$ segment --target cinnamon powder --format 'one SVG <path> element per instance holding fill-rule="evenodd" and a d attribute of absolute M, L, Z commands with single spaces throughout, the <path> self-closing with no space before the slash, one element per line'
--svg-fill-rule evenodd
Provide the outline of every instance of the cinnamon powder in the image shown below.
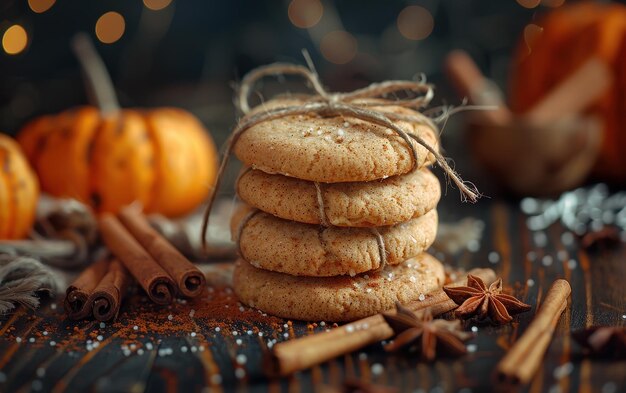
<path fill-rule="evenodd" d="M 122 309 L 123 316 L 112 326 L 121 333 L 120 337 L 127 339 L 135 339 L 139 337 L 149 336 L 189 334 L 191 332 L 197 332 L 199 328 L 206 327 L 213 329 L 219 327 L 221 332 L 226 333 L 233 331 L 233 323 L 238 322 L 247 324 L 262 325 L 276 329 L 280 328 L 285 320 L 273 317 L 239 303 L 231 288 L 227 286 L 210 287 L 201 295 L 197 298 L 192 300 L 178 300 L 166 307 L 156 306 L 145 297 L 140 295 L 133 296 L 130 300 Z"/>
<path fill-rule="evenodd" d="M 229 285 L 233 266 L 224 264 L 220 266 L 213 265 L 206 274 L 209 284 L 201 295 L 194 299 L 178 299 L 168 306 L 159 306 L 150 301 L 144 292 L 137 288 L 128 295 L 121 308 L 118 319 L 113 323 L 101 323 L 97 321 L 73 321 L 68 319 L 62 309 L 62 299 L 58 299 L 34 312 L 28 311 L 20 323 L 16 322 L 6 330 L 3 338 L 14 342 L 19 336 L 21 345 L 37 347 L 49 346 L 54 340 L 54 347 L 68 352 L 90 350 L 97 347 L 96 343 L 114 334 L 121 340 L 122 348 L 132 348 L 132 352 L 146 346 L 148 342 L 155 343 L 166 337 L 187 337 L 193 333 L 206 336 L 240 336 L 249 332 L 269 338 L 282 336 L 286 332 L 292 335 L 294 324 L 290 321 L 269 315 L 240 303 Z M 306 325 L 306 332 L 310 334 L 320 331 L 336 328 L 337 324 L 311 322 Z M 23 336 L 24 327 L 32 323 L 36 323 L 29 333 Z M 42 318 L 38 324 L 36 318 Z"/>
<path fill-rule="evenodd" d="M 24 318 L 25 323 L 14 324 L 7 329 L 3 338 L 37 347 L 47 346 L 54 341 L 55 347 L 62 348 L 66 351 L 80 351 L 94 343 L 113 334 L 122 340 L 123 345 L 139 348 L 143 347 L 145 341 L 156 341 L 165 336 L 187 336 L 193 332 L 200 334 L 215 333 L 226 336 L 231 335 L 237 330 L 240 335 L 249 330 L 257 334 L 261 331 L 282 332 L 285 320 L 271 316 L 239 303 L 231 288 L 226 285 L 207 287 L 198 298 L 191 300 L 178 299 L 168 306 L 157 306 L 142 292 L 136 291 L 129 296 L 121 308 L 118 320 L 113 323 L 101 324 L 97 321 L 74 321 L 67 319 L 60 306 L 62 299 L 55 300 L 57 312 L 46 306 L 35 314 L 31 314 Z M 31 329 L 28 335 L 22 336 L 24 330 L 22 326 L 28 326 L 41 316 L 45 317 Z"/>

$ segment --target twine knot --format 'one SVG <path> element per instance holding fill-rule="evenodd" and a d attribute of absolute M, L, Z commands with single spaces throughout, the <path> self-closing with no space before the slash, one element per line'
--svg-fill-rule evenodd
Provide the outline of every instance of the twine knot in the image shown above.
<path fill-rule="evenodd" d="M 240 85 L 236 101 L 239 110 L 245 115 L 239 122 L 229 137 L 216 179 L 215 186 L 210 196 L 204 216 L 202 234 L 202 242 L 206 247 L 206 235 L 211 208 L 213 204 L 227 164 L 235 144 L 243 133 L 252 127 L 260 123 L 291 116 L 315 113 L 321 116 L 335 116 L 342 115 L 359 119 L 392 130 L 404 141 L 410 150 L 413 163 L 412 171 L 417 169 L 418 155 L 414 142 L 420 145 L 433 155 L 450 180 L 459 188 L 463 200 L 476 201 L 480 195 L 473 184 L 464 182 L 450 166 L 445 158 L 419 135 L 406 131 L 395 122 L 401 121 L 429 126 L 434 130 L 439 129 L 432 119 L 417 111 L 427 106 L 434 96 L 433 86 L 425 82 L 424 77 L 417 81 L 394 80 L 371 84 L 367 87 L 349 92 L 328 92 L 323 86 L 307 52 L 303 54 L 310 68 L 288 63 L 277 63 L 259 67 L 245 75 Z M 251 113 L 249 98 L 257 81 L 272 75 L 293 75 L 302 77 L 316 94 L 306 98 L 301 105 L 286 105 L 268 109 L 261 112 Z M 409 115 L 380 110 L 373 107 L 403 107 L 417 110 Z M 414 94 L 405 98 L 386 99 L 390 95 L 404 95 L 408 93 Z"/>

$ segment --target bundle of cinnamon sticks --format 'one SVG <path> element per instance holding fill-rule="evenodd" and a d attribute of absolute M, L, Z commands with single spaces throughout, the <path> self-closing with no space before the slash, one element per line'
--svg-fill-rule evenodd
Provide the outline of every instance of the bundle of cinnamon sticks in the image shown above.
<path fill-rule="evenodd" d="M 170 304 L 177 295 L 192 298 L 201 294 L 206 282 L 205 275 L 154 229 L 150 225 L 141 212 L 132 207 L 126 207 L 117 215 L 106 213 L 99 218 L 98 225 L 104 243 L 116 258 L 110 260 L 104 259 L 92 265 L 84 271 L 66 291 L 65 307 L 70 318 L 81 319 L 93 313 L 96 319 L 107 320 L 115 317 L 132 276 L 144 290 L 153 302 L 160 305 Z"/>
<path fill-rule="evenodd" d="M 79 276 L 67 289 L 64 304 L 66 312 L 71 319 L 84 319 L 91 315 L 99 321 L 106 321 L 116 318 L 120 308 L 121 302 L 131 282 L 131 278 L 122 264 L 116 259 L 107 257 L 96 262 L 82 272 Z"/>

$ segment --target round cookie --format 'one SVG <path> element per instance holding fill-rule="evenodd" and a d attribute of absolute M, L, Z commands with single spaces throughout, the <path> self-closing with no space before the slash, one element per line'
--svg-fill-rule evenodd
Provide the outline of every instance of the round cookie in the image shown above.
<path fill-rule="evenodd" d="M 299 277 L 258 269 L 241 259 L 236 262 L 233 279 L 233 287 L 241 302 L 273 315 L 285 318 L 312 321 L 329 321 L 340 322 L 356 320 L 393 308 L 396 302 L 405 303 L 418 299 L 420 295 L 436 289 L 443 285 L 445 277 L 444 269 L 441 263 L 433 257 L 425 253 L 398 265 L 385 267 L 382 271 L 371 272 L 353 277 L 344 276 L 336 277 Z"/>
<path fill-rule="evenodd" d="M 380 181 L 319 184 L 322 198 L 325 218 L 330 225 L 345 227 L 377 227 L 397 224 L 418 217 L 435 208 L 441 196 L 441 190 L 439 180 L 427 168 L 404 175 L 391 177 Z M 315 183 L 281 175 L 274 175 L 249 168 L 240 175 L 237 184 L 237 193 L 244 202 L 263 211 L 284 219 L 311 224 L 321 224 L 321 215 Z"/>
<path fill-rule="evenodd" d="M 325 227 L 284 220 L 257 210 L 249 217 L 250 208 L 236 212 L 230 225 L 234 240 L 239 236 L 240 255 L 255 267 L 297 276 L 319 276 L 354 275 L 380 268 L 381 264 L 381 254 L 377 237 L 373 231 L 379 232 L 384 242 L 387 265 L 396 265 L 425 251 L 435 240 L 438 221 L 437 211 L 433 210 L 420 217 L 398 225 L 376 228 L 351 228 Z"/>
<path fill-rule="evenodd" d="M 403 139 L 390 129 L 348 116 L 324 117 L 314 113 L 302 115 L 290 116 L 256 124 L 242 133 L 234 147 L 235 154 L 245 165 L 270 173 L 274 173 L 306 180 L 329 183 L 355 181 L 370 181 L 407 173 L 414 168 L 411 150 Z M 395 123 L 406 131 L 420 136 L 438 152 L 438 133 L 429 125 L 398 121 Z M 431 164 L 435 161 L 434 156 L 416 142 L 411 140 L 416 149 L 418 158 L 416 168 Z M 297 105 L 303 102 L 293 99 L 274 99 L 259 106 L 251 113 L 257 113 L 281 105 Z M 418 113 L 408 108 L 394 106 L 370 107 L 377 111 L 394 113 L 406 116 L 414 116 Z"/>

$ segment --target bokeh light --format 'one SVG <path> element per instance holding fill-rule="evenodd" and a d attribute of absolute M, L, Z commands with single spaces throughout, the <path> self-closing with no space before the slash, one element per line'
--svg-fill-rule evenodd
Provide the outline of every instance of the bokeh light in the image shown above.
<path fill-rule="evenodd" d="M 56 0 L 28 0 L 28 4 L 31 10 L 36 13 L 42 13 L 48 10 L 55 4 Z"/>
<path fill-rule="evenodd" d="M 161 10 L 165 8 L 171 4 L 172 0 L 143 0 L 145 7 L 151 10 L 156 11 Z"/>
<path fill-rule="evenodd" d="M 408 6 L 401 11 L 397 19 L 397 26 L 402 36 L 410 40 L 422 40 L 426 38 L 431 34 L 434 27 L 434 20 L 431 13 L 426 8 L 415 5 Z"/>
<path fill-rule="evenodd" d="M 348 32 L 341 30 L 336 30 L 328 33 L 323 37 L 320 43 L 320 50 L 323 56 L 329 61 L 335 64 L 345 64 L 351 61 L 356 55 L 358 46 L 356 38 Z"/>
<path fill-rule="evenodd" d="M 300 28 L 311 28 L 318 24 L 323 14 L 323 6 L 320 0 L 292 0 L 288 7 L 288 15 L 292 24 Z"/>
<path fill-rule="evenodd" d="M 121 38 L 125 30 L 125 21 L 122 15 L 114 11 L 110 11 L 102 15 L 96 22 L 95 31 L 97 37 L 101 42 L 109 44 L 115 42 Z"/>
<path fill-rule="evenodd" d="M 531 9 L 537 7 L 541 2 L 541 0 L 517 0 L 517 3 L 523 7 L 526 8 Z"/>
<path fill-rule="evenodd" d="M 7 29 L 3 35 L 2 40 L 2 46 L 4 50 L 7 54 L 14 55 L 18 54 L 23 51 L 26 47 L 28 42 L 28 36 L 26 31 L 21 25 L 16 24 L 11 26 Z"/>
<path fill-rule="evenodd" d="M 543 28 L 535 24 L 528 24 L 524 29 L 524 39 L 528 49 L 528 53 L 530 54 L 535 44 L 543 32 Z"/>

